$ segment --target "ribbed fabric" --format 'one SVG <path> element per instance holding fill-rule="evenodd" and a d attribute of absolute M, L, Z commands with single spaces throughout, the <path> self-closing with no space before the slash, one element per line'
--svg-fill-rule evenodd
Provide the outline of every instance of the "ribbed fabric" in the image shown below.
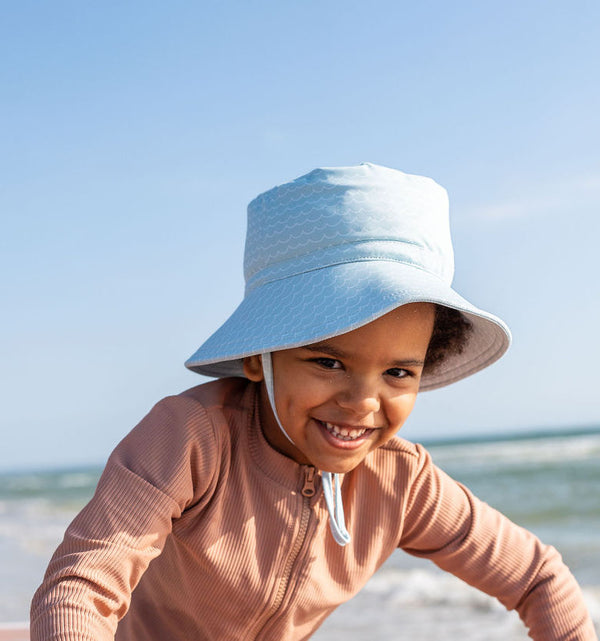
<path fill-rule="evenodd" d="M 243 379 L 223 379 L 161 401 L 117 447 L 108 462 L 94 497 L 69 527 L 32 602 L 31 641 L 85 640 L 162 641 L 168 639 L 221 640 L 226 639 L 293 641 L 307 639 L 335 607 L 355 595 L 396 547 L 426 558 L 497 598 L 508 608 L 516 608 L 535 639 L 542 641 L 590 641 L 597 639 L 577 585 L 557 552 L 477 499 L 433 465 L 425 449 L 396 438 L 369 455 L 361 465 L 343 478 L 342 492 L 351 542 L 342 549 L 331 536 L 319 478 L 310 466 L 299 465 L 271 448 L 262 435 L 257 408 L 258 386 Z"/>

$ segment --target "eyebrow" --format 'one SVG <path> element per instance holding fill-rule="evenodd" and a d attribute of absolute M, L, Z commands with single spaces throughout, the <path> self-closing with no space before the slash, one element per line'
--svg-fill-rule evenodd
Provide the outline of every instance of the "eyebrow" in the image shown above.
<path fill-rule="evenodd" d="M 337 359 L 344 359 L 348 358 L 348 354 L 334 347 L 327 344 L 313 344 L 302 346 L 302 349 L 317 353 L 326 354 Z M 420 359 L 409 359 L 397 360 L 391 361 L 389 364 L 390 367 L 424 366 L 424 360 Z"/>

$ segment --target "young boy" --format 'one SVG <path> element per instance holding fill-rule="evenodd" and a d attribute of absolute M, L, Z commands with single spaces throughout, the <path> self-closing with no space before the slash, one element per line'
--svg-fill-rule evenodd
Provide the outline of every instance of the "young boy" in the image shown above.
<path fill-rule="evenodd" d="M 557 552 L 480 501 L 434 466 L 426 450 L 394 436 L 411 413 L 418 391 L 444 386 L 488 366 L 506 351 L 511 337 L 503 322 L 469 303 L 452 290 L 453 263 L 445 191 L 431 180 L 366 163 L 353 167 L 319 169 L 258 196 L 249 206 L 245 262 L 246 292 L 243 302 L 219 330 L 185 364 L 193 370 L 220 379 L 163 400 L 113 451 L 92 500 L 70 525 L 32 602 L 31 635 L 33 640 L 67 640 L 266 639 L 307 640 L 333 609 L 356 594 L 396 547 L 429 559 L 517 611 L 538 641 L 597 639 L 578 587 Z"/>

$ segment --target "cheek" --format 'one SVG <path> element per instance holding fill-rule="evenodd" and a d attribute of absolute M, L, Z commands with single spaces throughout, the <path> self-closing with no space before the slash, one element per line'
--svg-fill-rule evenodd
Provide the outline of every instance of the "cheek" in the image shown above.
<path fill-rule="evenodd" d="M 390 408 L 388 418 L 391 424 L 401 426 L 405 421 L 413 410 L 416 401 L 417 393 L 402 396 L 396 399 Z"/>
<path fill-rule="evenodd" d="M 292 382 L 288 382 L 283 389 L 280 389 L 280 397 L 282 400 L 282 407 L 290 418 L 302 419 L 313 408 L 319 404 L 322 394 L 322 389 L 319 393 L 319 388 L 302 379 L 297 379 Z"/>
<path fill-rule="evenodd" d="M 301 407 L 314 407 L 321 404 L 335 396 L 335 386 L 329 381 L 313 377 L 304 376 L 293 379 L 291 383 L 286 386 L 291 403 Z"/>

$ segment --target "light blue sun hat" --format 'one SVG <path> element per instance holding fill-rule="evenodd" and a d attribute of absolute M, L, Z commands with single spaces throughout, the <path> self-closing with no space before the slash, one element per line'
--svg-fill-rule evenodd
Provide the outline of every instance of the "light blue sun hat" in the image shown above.
<path fill-rule="evenodd" d="M 474 306 L 452 289 L 454 263 L 449 224 L 447 192 L 431 179 L 368 163 L 355 166 L 320 168 L 260 195 L 249 204 L 244 266 L 246 285 L 244 300 L 228 319 L 184 364 L 191 370 L 212 377 L 243 376 L 242 361 L 244 357 L 310 344 L 345 333 L 368 323 L 402 305 L 414 302 L 435 303 L 461 311 L 473 325 L 462 353 L 449 355 L 431 372 L 425 372 L 421 381 L 421 391 L 439 388 L 466 377 L 488 366 L 501 357 L 510 344 L 510 330 L 499 318 Z"/>

